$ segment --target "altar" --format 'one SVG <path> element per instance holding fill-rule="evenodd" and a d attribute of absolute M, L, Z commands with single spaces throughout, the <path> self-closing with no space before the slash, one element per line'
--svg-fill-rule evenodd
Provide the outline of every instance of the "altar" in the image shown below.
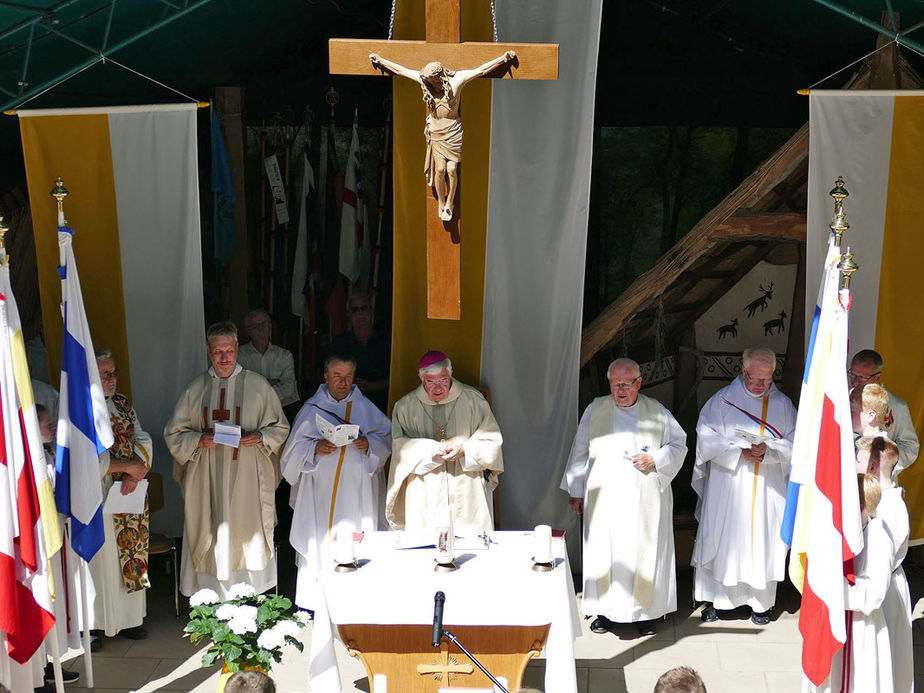
<path fill-rule="evenodd" d="M 564 539 L 553 539 L 554 570 L 539 573 L 532 569 L 533 541 L 531 531 L 491 532 L 489 548 L 463 548 L 456 551 L 458 570 L 448 573 L 434 572 L 436 549 L 395 549 L 401 532 L 379 532 L 367 535 L 354 548 L 360 568 L 352 573 L 336 573 L 332 564 L 319 577 L 324 601 L 316 611 L 311 643 L 309 672 L 312 691 L 340 691 L 340 680 L 333 647 L 335 625 L 344 644 L 365 662 L 371 685 L 373 673 L 386 673 L 389 691 L 436 691 L 444 687 L 490 687 L 485 678 L 458 649 L 444 641 L 439 649 L 430 646 L 435 592 L 445 592 L 444 628 L 453 632 L 497 676 L 505 676 L 512 691 L 517 689 L 530 650 L 538 643 L 546 658 L 545 690 L 566 693 L 577 692 L 573 644 L 581 629 Z"/>

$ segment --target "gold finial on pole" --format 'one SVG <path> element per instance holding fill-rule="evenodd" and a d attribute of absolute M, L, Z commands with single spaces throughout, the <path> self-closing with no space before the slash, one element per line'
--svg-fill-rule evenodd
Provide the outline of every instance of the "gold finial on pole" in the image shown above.
<path fill-rule="evenodd" d="M 847 245 L 846 252 L 842 254 L 838 267 L 841 273 L 842 281 L 842 288 L 849 290 L 850 286 L 851 277 L 854 272 L 859 269 L 859 265 L 854 260 L 854 255 L 850 246 Z"/>
<path fill-rule="evenodd" d="M 68 197 L 69 191 L 64 187 L 62 178 L 60 175 L 55 178 L 55 185 L 50 194 L 57 202 L 58 217 L 57 226 L 60 227 L 66 226 L 63 207 L 64 198 Z"/>
<path fill-rule="evenodd" d="M 846 220 L 846 215 L 843 210 L 843 200 L 848 197 L 849 193 L 844 186 L 844 179 L 840 175 L 836 181 L 835 186 L 828 194 L 835 199 L 835 216 L 832 220 L 830 227 L 835 236 L 835 245 L 840 248 L 843 232 L 849 228 L 849 224 Z"/>

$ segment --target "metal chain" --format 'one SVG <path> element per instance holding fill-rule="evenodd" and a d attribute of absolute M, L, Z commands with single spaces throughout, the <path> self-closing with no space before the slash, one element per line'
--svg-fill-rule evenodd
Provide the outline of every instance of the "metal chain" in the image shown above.
<path fill-rule="evenodd" d="M 493 32 L 494 42 L 497 43 L 498 41 L 498 33 L 496 13 L 494 0 L 490 0 L 490 4 L 492 17 L 493 27 Z"/>
<path fill-rule="evenodd" d="M 394 21 L 396 8 L 396 4 L 397 0 L 392 0 L 390 15 L 389 25 L 388 32 L 388 40 L 392 40 L 393 32 Z"/>

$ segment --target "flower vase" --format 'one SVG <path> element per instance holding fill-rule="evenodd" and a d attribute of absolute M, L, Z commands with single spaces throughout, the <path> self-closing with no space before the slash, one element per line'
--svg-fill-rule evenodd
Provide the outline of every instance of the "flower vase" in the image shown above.
<path fill-rule="evenodd" d="M 224 693 L 227 682 L 234 673 L 228 667 L 227 662 L 223 662 L 222 670 L 218 682 L 217 693 Z M 267 671 L 261 667 L 255 666 L 245 666 L 243 670 L 255 670 L 260 671 L 266 675 Z"/>

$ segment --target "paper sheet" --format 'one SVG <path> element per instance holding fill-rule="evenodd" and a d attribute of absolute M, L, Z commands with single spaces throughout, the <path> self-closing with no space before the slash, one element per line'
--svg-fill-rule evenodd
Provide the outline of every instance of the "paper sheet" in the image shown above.
<path fill-rule="evenodd" d="M 756 445 L 767 442 L 772 439 L 772 436 L 768 434 L 762 435 L 757 434 L 739 429 L 736 432 L 736 436 L 748 442 L 752 445 Z"/>
<path fill-rule="evenodd" d="M 241 427 L 237 425 L 220 422 L 215 422 L 213 438 L 215 443 L 235 448 L 239 448 L 241 436 Z"/>
<path fill-rule="evenodd" d="M 316 414 L 316 425 L 320 434 L 328 441 L 339 447 L 345 446 L 360 437 L 360 426 L 353 424 L 345 424 L 335 425 L 323 418 L 320 414 Z"/>
<path fill-rule="evenodd" d="M 138 514 L 144 512 L 145 498 L 148 486 L 148 479 L 142 479 L 137 485 L 134 491 L 126 495 L 121 494 L 122 481 L 114 482 L 108 494 L 103 507 L 103 513 L 108 514 L 131 513 Z"/>

